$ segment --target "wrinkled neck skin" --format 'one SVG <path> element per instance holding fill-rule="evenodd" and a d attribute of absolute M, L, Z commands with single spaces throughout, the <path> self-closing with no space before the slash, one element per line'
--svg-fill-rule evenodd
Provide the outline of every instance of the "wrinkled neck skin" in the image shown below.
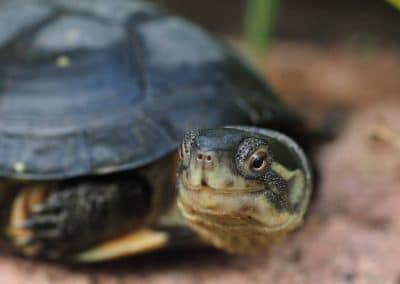
<path fill-rule="evenodd" d="M 178 169 L 177 182 L 178 192 L 178 205 L 189 226 L 201 236 L 208 243 L 232 253 L 248 254 L 255 253 L 268 249 L 271 245 L 302 224 L 304 214 L 308 206 L 312 187 L 309 175 L 301 169 L 291 170 L 276 161 L 271 164 L 269 173 L 262 179 L 251 179 L 245 178 L 233 169 L 227 161 L 232 153 L 222 152 L 213 155 L 213 169 L 208 171 L 193 164 L 185 165 L 181 164 Z M 278 191 L 283 187 L 284 191 Z"/>

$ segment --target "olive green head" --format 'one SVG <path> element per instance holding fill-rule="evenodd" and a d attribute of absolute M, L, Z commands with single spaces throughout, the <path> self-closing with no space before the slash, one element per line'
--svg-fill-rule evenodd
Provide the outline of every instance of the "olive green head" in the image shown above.
<path fill-rule="evenodd" d="M 312 185 L 309 167 L 306 159 L 302 151 L 293 140 L 277 132 L 253 127 L 227 128 L 203 130 L 187 133 L 179 150 L 180 158 L 177 182 L 179 193 L 178 204 L 189 225 L 207 241 L 228 251 L 244 253 L 258 251 L 263 248 L 267 248 L 271 243 L 301 224 L 308 204 Z"/>

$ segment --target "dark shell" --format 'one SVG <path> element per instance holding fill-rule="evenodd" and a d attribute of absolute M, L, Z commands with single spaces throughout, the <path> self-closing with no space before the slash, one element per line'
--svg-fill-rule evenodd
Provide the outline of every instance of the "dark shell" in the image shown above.
<path fill-rule="evenodd" d="M 166 15 L 153 6 L 140 1 L 118 0 L 69 0 L 39 1 L 10 0 L 0 2 L 0 176 L 36 179 L 50 179 L 111 172 L 137 167 L 155 160 L 172 151 L 188 129 L 237 124 L 258 124 L 287 119 L 289 115 L 257 76 L 227 48 L 196 26 L 176 17 Z"/>

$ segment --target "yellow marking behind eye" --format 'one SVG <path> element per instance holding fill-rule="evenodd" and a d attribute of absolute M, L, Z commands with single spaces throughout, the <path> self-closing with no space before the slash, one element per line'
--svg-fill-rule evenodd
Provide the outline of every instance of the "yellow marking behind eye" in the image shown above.
<path fill-rule="evenodd" d="M 297 203 L 304 198 L 305 191 L 304 189 L 306 185 L 305 184 L 306 182 L 305 177 L 301 170 L 298 169 L 293 171 L 290 171 L 278 163 L 273 163 L 272 166 L 272 170 L 275 172 L 285 180 L 289 183 L 291 188 L 289 196 L 290 202 L 291 204 L 295 204 Z"/>

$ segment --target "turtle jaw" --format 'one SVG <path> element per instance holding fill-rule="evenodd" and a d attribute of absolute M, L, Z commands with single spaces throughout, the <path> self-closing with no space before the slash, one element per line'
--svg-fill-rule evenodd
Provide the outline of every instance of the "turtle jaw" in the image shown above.
<path fill-rule="evenodd" d="M 232 253 L 247 254 L 255 253 L 266 250 L 274 243 L 279 240 L 290 231 L 302 224 L 303 214 L 305 212 L 300 210 L 295 212 L 277 210 L 273 203 L 269 202 L 265 195 L 269 189 L 251 188 L 234 192 L 228 192 L 223 189 L 217 189 L 205 186 L 192 185 L 188 179 L 184 170 L 178 177 L 177 184 L 179 192 L 178 201 L 178 205 L 189 226 L 201 236 L 205 241 L 210 243 L 219 248 Z"/>
<path fill-rule="evenodd" d="M 276 208 L 275 204 L 269 201 L 267 197 L 270 188 L 259 182 L 253 182 L 243 187 L 216 188 L 206 184 L 200 185 L 192 183 L 190 177 L 187 171 L 182 171 L 178 178 L 177 183 L 179 193 L 178 200 L 181 210 L 193 213 L 198 216 L 202 216 L 209 219 L 209 223 L 213 219 L 217 222 L 225 225 L 237 227 L 241 225 L 247 228 L 251 226 L 255 226 L 260 229 L 273 232 L 279 230 L 288 226 L 292 221 L 294 214 L 288 210 L 281 210 Z"/>

